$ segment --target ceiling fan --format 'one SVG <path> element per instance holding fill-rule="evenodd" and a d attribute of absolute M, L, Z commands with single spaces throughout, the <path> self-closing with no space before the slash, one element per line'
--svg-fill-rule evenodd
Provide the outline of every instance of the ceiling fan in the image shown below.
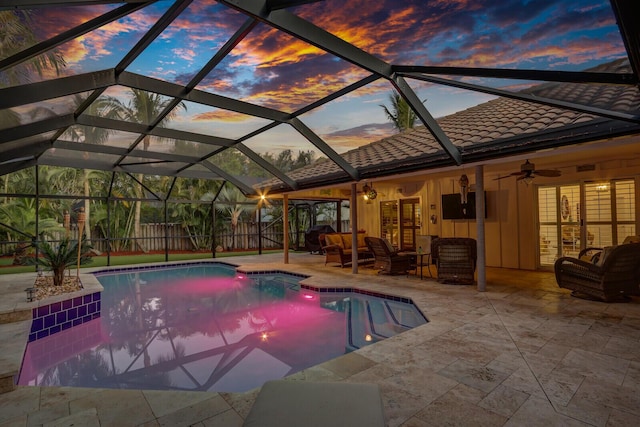
<path fill-rule="evenodd" d="M 494 178 L 497 180 L 515 176 L 517 181 L 524 180 L 525 184 L 529 182 L 536 176 L 551 177 L 557 177 L 561 175 L 561 173 L 559 170 L 551 169 L 535 169 L 535 164 L 528 161 L 527 159 L 525 163 L 521 165 L 519 172 L 514 172 L 505 176 Z"/>

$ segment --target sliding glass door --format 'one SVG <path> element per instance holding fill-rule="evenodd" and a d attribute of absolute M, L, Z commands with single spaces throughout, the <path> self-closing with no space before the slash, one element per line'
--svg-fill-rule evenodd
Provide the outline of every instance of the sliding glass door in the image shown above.
<path fill-rule="evenodd" d="M 587 182 L 580 184 L 560 186 L 538 186 L 538 198 L 539 262 L 540 266 L 551 266 L 559 256 L 577 256 L 581 250 L 587 247 L 602 247 L 622 243 L 626 237 L 636 235 L 635 184 L 632 179 L 600 182 Z"/>

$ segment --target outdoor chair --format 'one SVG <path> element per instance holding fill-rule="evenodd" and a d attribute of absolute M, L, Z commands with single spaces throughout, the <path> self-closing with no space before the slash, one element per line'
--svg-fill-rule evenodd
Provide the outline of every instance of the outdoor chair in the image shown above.
<path fill-rule="evenodd" d="M 471 238 L 437 238 L 432 241 L 431 248 L 431 255 L 436 264 L 438 282 L 461 284 L 473 284 L 477 258 L 477 247 L 476 240 Z"/>
<path fill-rule="evenodd" d="M 558 287 L 572 290 L 571 295 L 579 298 L 592 299 L 608 302 L 628 299 L 630 295 L 640 295 L 640 243 L 628 243 L 605 248 L 592 257 L 587 255 L 588 251 L 594 252 L 594 248 L 588 248 L 580 252 L 579 258 L 561 257 L 555 263 L 554 268 Z"/>
<path fill-rule="evenodd" d="M 411 258 L 408 256 L 399 254 L 386 239 L 375 237 L 365 237 L 365 241 L 369 249 L 374 256 L 374 267 L 378 272 L 380 274 L 387 274 L 391 275 L 396 274 L 407 274 L 407 271 L 412 268 Z"/>

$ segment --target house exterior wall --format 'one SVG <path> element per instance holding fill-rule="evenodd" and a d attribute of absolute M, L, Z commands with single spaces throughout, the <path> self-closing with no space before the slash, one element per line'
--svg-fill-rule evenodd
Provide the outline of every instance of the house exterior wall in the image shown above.
<path fill-rule="evenodd" d="M 485 220 L 486 252 L 486 266 L 531 270 L 538 268 L 538 240 L 536 195 L 538 185 L 562 185 L 593 181 L 626 178 L 636 178 L 636 213 L 640 212 L 640 156 L 610 160 L 577 162 L 571 160 L 554 162 L 553 168 L 562 170 L 562 175 L 557 178 L 537 177 L 529 186 L 512 177 L 496 180 L 497 176 L 503 176 L 517 169 L 522 162 L 516 162 L 499 173 L 495 171 L 485 172 L 484 184 L 487 195 L 487 216 Z M 418 196 L 421 200 L 422 214 L 421 233 L 449 237 L 477 237 L 476 220 L 442 220 L 441 195 L 459 192 L 458 179 L 462 173 L 467 174 L 473 187 L 476 181 L 473 168 L 467 168 L 445 174 L 426 174 L 422 176 L 412 176 L 410 185 L 392 181 L 373 183 L 379 197 L 368 205 L 358 198 L 358 229 L 365 229 L 370 235 L 379 236 L 381 231 L 380 218 L 380 202 Z M 576 166 L 584 163 L 595 164 L 595 171 L 577 172 Z M 437 216 L 436 224 L 432 224 L 429 219 L 433 213 Z M 640 230 L 640 225 L 637 220 L 636 230 Z"/>

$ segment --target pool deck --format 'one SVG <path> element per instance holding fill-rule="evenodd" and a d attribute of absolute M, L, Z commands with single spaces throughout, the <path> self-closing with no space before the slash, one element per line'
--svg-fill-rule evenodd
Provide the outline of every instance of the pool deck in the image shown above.
<path fill-rule="evenodd" d="M 577 299 L 557 287 L 553 273 L 487 268 L 487 292 L 478 292 L 475 287 L 440 284 L 432 279 L 413 276 L 377 276 L 371 269 L 360 267 L 359 274 L 353 275 L 350 269 L 324 265 L 324 258 L 318 255 L 290 253 L 289 264 L 283 264 L 282 254 L 227 258 L 220 261 L 236 264 L 248 271 L 273 269 L 311 275 L 305 282 L 315 286 L 353 287 L 411 298 L 429 319 L 429 323 L 394 337 L 289 376 L 287 380 L 377 383 L 381 388 L 387 426 L 478 425 L 495 426 L 640 426 L 640 298 L 634 297 L 631 302 L 610 304 Z M 242 393 L 150 391 L 48 387 L 12 387 L 9 380 L 19 369 L 30 325 L 30 311 L 38 303 L 27 303 L 24 289 L 33 285 L 35 274 L 0 275 L 0 373 L 0 426 L 68 425 L 97 426 L 241 426 L 259 390 Z M 85 287 L 99 286 L 88 269 L 82 269 L 82 280 Z"/>

